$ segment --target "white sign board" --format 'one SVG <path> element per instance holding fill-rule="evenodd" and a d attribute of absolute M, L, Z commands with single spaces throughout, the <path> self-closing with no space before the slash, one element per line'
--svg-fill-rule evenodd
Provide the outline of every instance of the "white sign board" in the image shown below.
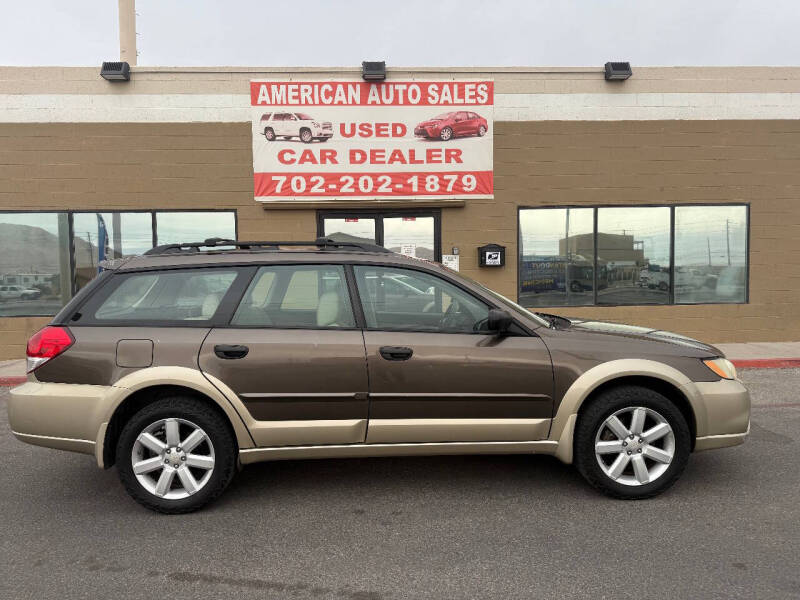
<path fill-rule="evenodd" d="M 455 271 L 459 271 L 459 255 L 442 255 L 442 265 Z"/>
<path fill-rule="evenodd" d="M 256 200 L 265 202 L 322 200 L 407 198 L 422 199 L 493 198 L 493 80 L 390 81 L 370 83 L 359 80 L 344 81 L 251 81 L 253 144 L 254 190 Z"/>

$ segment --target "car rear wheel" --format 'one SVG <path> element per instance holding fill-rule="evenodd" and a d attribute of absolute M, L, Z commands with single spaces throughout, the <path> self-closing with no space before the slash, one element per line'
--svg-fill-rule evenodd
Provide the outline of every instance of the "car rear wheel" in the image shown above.
<path fill-rule="evenodd" d="M 624 499 L 641 499 L 655 496 L 672 486 L 686 467 L 691 447 L 689 428 L 680 410 L 666 397 L 650 389 L 637 386 L 621 386 L 607 391 L 596 398 L 579 414 L 574 438 L 575 464 L 582 475 L 595 487 L 609 496 Z"/>
<path fill-rule="evenodd" d="M 446 127 L 441 130 L 441 131 L 439 136 L 442 141 L 446 141 L 450 140 L 453 136 L 453 131 L 450 127 Z"/>
<path fill-rule="evenodd" d="M 190 512 L 198 509 L 221 494 L 233 478 L 236 466 L 236 444 L 232 434 L 220 414 L 208 405 L 191 397 L 175 396 L 161 399 L 137 412 L 124 427 L 118 440 L 116 456 L 120 479 L 128 492 L 137 502 L 154 511 L 173 514 Z"/>
<path fill-rule="evenodd" d="M 487 130 L 485 126 L 481 125 L 478 130 L 478 136 L 482 137 L 486 135 Z"/>
<path fill-rule="evenodd" d="M 273 129 L 268 127 L 264 129 L 264 134 L 267 141 L 274 141 L 276 137 Z"/>
<path fill-rule="evenodd" d="M 312 132 L 308 129 L 305 128 L 300 131 L 300 138 L 302 142 L 307 143 L 311 143 L 313 140 L 313 136 Z"/>

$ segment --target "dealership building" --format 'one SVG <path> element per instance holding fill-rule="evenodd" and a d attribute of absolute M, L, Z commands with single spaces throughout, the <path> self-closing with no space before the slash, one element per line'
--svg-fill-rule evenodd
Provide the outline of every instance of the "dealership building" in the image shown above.
<path fill-rule="evenodd" d="M 608 82 L 604 68 L 388 68 L 385 82 L 363 83 L 361 68 L 130 68 L 129 80 L 107 81 L 96 67 L 0 67 L 0 359 L 24 357 L 25 341 L 102 268 L 103 260 L 146 251 L 155 245 L 218 238 L 246 240 L 312 240 L 320 236 L 376 243 L 420 259 L 441 261 L 533 310 L 578 317 L 626 322 L 719 342 L 800 341 L 800 68 L 634 68 L 630 79 Z M 325 193 L 313 194 L 314 176 L 293 178 L 302 151 L 313 150 L 304 168 L 344 147 L 346 133 L 363 121 L 373 136 L 384 122 L 388 138 L 401 124 L 417 154 L 405 153 L 397 170 L 413 188 L 379 194 L 380 180 L 354 170 L 354 192 L 327 183 L 345 167 L 333 161 L 318 167 Z M 492 97 L 462 102 L 437 98 L 437 106 L 407 108 L 387 100 L 379 113 L 359 101 L 322 111 L 317 95 L 278 110 L 253 82 L 315 82 L 315 94 L 340 81 L 372 86 L 419 82 L 469 93 L 471 82 L 489 82 Z M 457 189 L 445 190 L 448 177 L 427 185 L 425 171 L 417 181 L 413 156 L 425 156 L 452 177 Z M 288 176 L 260 173 L 259 156 L 282 145 Z M 424 138 L 422 114 L 440 120 L 433 139 Z M 481 149 L 473 168 L 460 167 L 461 150 Z M 304 127 L 283 122 L 313 122 L 314 139 L 302 139 Z M 441 133 L 445 119 L 452 119 L 452 139 Z M 474 123 L 460 135 L 456 127 L 467 119 Z"/>

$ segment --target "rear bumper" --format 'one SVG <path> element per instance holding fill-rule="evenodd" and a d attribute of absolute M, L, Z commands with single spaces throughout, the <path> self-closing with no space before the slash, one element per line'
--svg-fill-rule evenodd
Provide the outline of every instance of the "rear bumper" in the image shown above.
<path fill-rule="evenodd" d="M 695 405 L 697 428 L 696 451 L 733 446 L 743 443 L 749 433 L 751 401 L 748 391 L 739 380 L 721 380 L 717 382 L 695 382 L 694 385 L 698 393 L 698 401 Z"/>
<path fill-rule="evenodd" d="M 7 406 L 9 422 L 13 434 L 23 442 L 41 446 L 90 454 L 95 454 L 96 440 L 109 404 L 107 399 L 109 388 L 105 386 L 47 383 L 30 381 L 11 390 Z"/>

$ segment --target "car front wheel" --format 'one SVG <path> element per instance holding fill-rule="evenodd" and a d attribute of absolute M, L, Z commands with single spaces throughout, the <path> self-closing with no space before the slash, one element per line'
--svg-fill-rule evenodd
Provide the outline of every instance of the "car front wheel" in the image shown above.
<path fill-rule="evenodd" d="M 684 416 L 674 403 L 661 394 L 645 387 L 633 386 L 620 386 L 604 392 L 593 400 L 578 416 L 574 438 L 575 464 L 582 475 L 596 488 L 610 496 L 623 499 L 640 499 L 652 497 L 668 489 L 680 476 L 687 464 L 691 446 L 690 432 Z"/>
<path fill-rule="evenodd" d="M 312 132 L 308 129 L 303 128 L 300 132 L 300 138 L 302 142 L 307 143 L 311 143 L 313 140 L 313 136 Z"/>
<path fill-rule="evenodd" d="M 198 509 L 220 495 L 231 481 L 236 469 L 236 443 L 230 430 L 220 414 L 207 404 L 191 397 L 172 396 L 162 398 L 139 411 L 130 419 L 121 432 L 116 449 L 117 464 L 120 478 L 127 491 L 137 502 L 154 511 L 173 514 L 190 512 Z"/>
<path fill-rule="evenodd" d="M 453 136 L 453 131 L 450 127 L 446 127 L 441 130 L 441 131 L 439 136 L 442 141 L 446 141 L 450 140 Z"/>

